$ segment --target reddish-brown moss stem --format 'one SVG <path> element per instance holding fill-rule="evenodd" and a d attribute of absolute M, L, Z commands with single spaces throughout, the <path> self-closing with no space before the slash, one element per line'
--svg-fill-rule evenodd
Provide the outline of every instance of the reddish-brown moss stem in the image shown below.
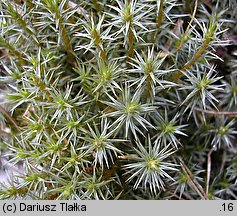
<path fill-rule="evenodd" d="M 180 165 L 184 173 L 187 178 L 190 185 L 199 195 L 202 199 L 208 199 L 208 198 L 202 187 L 198 182 L 193 179 L 193 175 L 186 165 L 184 163 L 180 157 L 179 161 L 180 159 Z"/>
<path fill-rule="evenodd" d="M 196 0 L 195 3 L 195 4 L 192 16 L 191 15 L 191 19 L 185 31 L 179 44 L 176 50 L 176 51 L 180 50 L 187 37 L 188 32 L 192 24 L 192 23 L 194 20 L 196 13 L 198 4 L 198 0 Z"/>
<path fill-rule="evenodd" d="M 0 46 L 6 48 L 8 50 L 10 54 L 14 56 L 18 59 L 20 63 L 25 63 L 24 57 L 23 56 L 20 52 L 15 49 L 13 45 L 4 40 L 4 38 L 0 37 Z"/>
<path fill-rule="evenodd" d="M 180 77 L 180 76 L 194 65 L 199 59 L 206 50 L 211 40 L 211 37 L 207 37 L 209 38 L 206 38 L 202 45 L 195 54 L 191 60 L 184 65 L 184 67 L 177 72 L 174 77 L 174 81 L 177 81 Z"/>
<path fill-rule="evenodd" d="M 134 36 L 132 31 L 131 26 L 129 26 L 128 37 L 128 43 L 129 47 L 128 52 L 128 57 L 132 57 L 134 54 Z"/>
<path fill-rule="evenodd" d="M 213 116 L 218 115 L 216 116 L 221 115 L 232 117 L 236 117 L 237 115 L 237 111 L 228 111 L 230 112 L 226 111 L 216 111 L 208 110 L 204 110 L 197 108 L 194 109 L 200 112 L 203 112 L 209 115 L 215 115 Z"/>
<path fill-rule="evenodd" d="M 18 132 L 20 132 L 21 131 L 19 127 L 15 121 L 9 113 L 0 105 L 0 112 L 5 116 L 6 116 L 9 121 L 14 125 Z"/>
<path fill-rule="evenodd" d="M 153 33 L 152 38 L 153 43 L 155 43 L 155 40 L 158 32 L 157 32 L 159 29 L 163 20 L 163 14 L 164 4 L 163 0 L 160 0 L 159 8 L 157 17 L 156 18 L 156 31 Z"/>
<path fill-rule="evenodd" d="M 60 17 L 60 13 L 57 9 L 56 11 L 56 18 L 59 22 L 59 27 L 63 43 L 64 43 L 65 48 L 68 55 L 68 56 L 70 63 L 74 64 L 74 66 L 77 66 L 77 62 L 74 55 L 73 56 L 73 52 L 72 50 L 70 41 L 64 24 L 61 15 Z M 65 5 L 65 9 L 67 9 L 67 5 Z"/>
<path fill-rule="evenodd" d="M 160 0 L 159 8 L 158 15 L 156 19 L 156 26 L 158 30 L 161 25 L 163 18 L 163 12 L 164 4 L 163 0 Z"/>
<path fill-rule="evenodd" d="M 105 51 L 103 50 L 105 49 L 100 48 L 101 58 L 103 61 L 104 62 L 106 63 L 107 59 L 107 55 Z"/>
<path fill-rule="evenodd" d="M 148 99 L 151 95 L 151 77 L 149 74 L 146 81 L 147 90 L 146 95 Z"/>
<path fill-rule="evenodd" d="M 99 4 L 97 0 L 92 0 L 92 2 L 96 11 L 99 12 L 101 12 L 102 8 L 101 10 L 101 5 Z"/>
<path fill-rule="evenodd" d="M 65 28 L 63 22 L 62 24 L 61 18 L 59 22 L 59 27 L 61 31 L 62 40 L 63 40 L 65 47 L 67 53 L 69 58 L 70 62 L 75 63 L 73 64 L 77 65 L 75 57 L 73 54 L 73 52 L 71 48 L 70 40 L 69 39 Z"/>

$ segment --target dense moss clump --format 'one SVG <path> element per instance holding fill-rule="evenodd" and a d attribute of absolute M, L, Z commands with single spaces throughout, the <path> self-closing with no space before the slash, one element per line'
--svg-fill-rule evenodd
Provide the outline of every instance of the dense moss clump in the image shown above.
<path fill-rule="evenodd" d="M 77 0 L 0 0 L 0 25 L 1 75 L 0 84 L 1 96 L 0 117 L 1 125 L 0 136 L 2 157 L 19 166 L 18 174 L 9 175 L 9 184 L 0 186 L 0 198 L 47 199 L 236 199 L 237 162 L 236 151 L 237 81 L 236 40 L 235 30 L 237 9 L 231 0 L 216 1 L 180 0 L 105 0 L 101 1 Z"/>

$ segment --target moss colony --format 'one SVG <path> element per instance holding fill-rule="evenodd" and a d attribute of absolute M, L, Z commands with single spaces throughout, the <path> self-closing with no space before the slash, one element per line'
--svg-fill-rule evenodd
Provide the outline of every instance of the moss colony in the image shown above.
<path fill-rule="evenodd" d="M 237 160 L 236 151 L 237 82 L 236 39 L 236 1 L 166 0 L 82 0 L 78 1 L 60 0 L 1 0 L 0 6 L 1 94 L 4 98 L 1 103 L 0 110 L 1 132 L 0 136 L 2 156 L 13 164 L 20 166 L 18 174 L 9 175 L 9 184 L 1 187 L 0 198 L 5 199 L 177 199 L 236 199 Z"/>

